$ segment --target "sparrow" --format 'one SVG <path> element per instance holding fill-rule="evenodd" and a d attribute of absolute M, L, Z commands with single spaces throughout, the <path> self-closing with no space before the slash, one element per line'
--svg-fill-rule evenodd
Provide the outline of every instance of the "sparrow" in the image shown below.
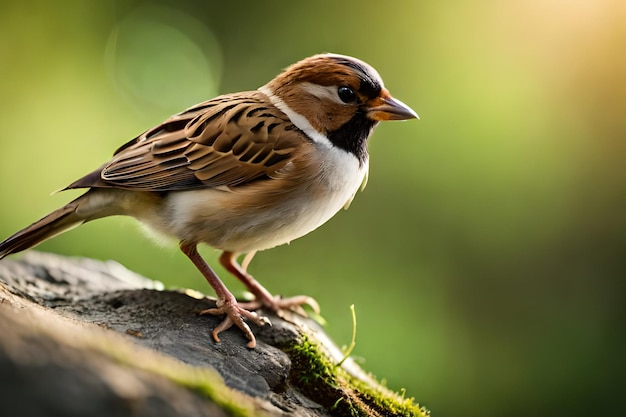
<path fill-rule="evenodd" d="M 256 90 L 222 95 L 194 106 L 169 118 L 123 145 L 114 154 L 111 160 L 63 189 L 88 189 L 84 194 L 0 243 L 0 258 L 27 249 L 67 230 L 92 220 L 115 215 L 132 216 L 158 233 L 177 239 L 181 250 L 193 263 L 215 291 L 217 307 L 205 310 L 201 314 L 225 315 L 224 320 L 211 332 L 215 342 L 219 342 L 219 333 L 235 325 L 243 331 L 249 348 L 255 348 L 256 340 L 246 320 L 261 326 L 271 322 L 254 311 L 263 308 L 276 312 L 301 309 L 306 304 L 318 312 L 318 304 L 308 296 L 282 298 L 271 294 L 247 272 L 248 255 L 242 267 L 237 257 L 284 244 L 309 233 L 327 221 L 343 207 L 347 208 L 358 190 L 365 186 L 368 172 L 368 138 L 379 121 L 419 118 L 412 109 L 390 95 L 377 71 L 366 63 L 353 57 L 335 54 L 319 54 L 304 59 L 288 67 L 268 83 Z M 240 304 L 196 249 L 199 244 L 205 244 L 222 251 L 218 261 L 254 295 L 254 301 Z"/>

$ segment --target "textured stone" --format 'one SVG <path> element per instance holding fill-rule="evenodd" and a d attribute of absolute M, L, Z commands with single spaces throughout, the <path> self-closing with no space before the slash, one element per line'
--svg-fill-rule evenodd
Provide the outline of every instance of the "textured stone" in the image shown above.
<path fill-rule="evenodd" d="M 65 257 L 29 251 L 21 258 L 0 260 L 0 415 L 39 416 L 259 416 L 398 415 L 386 406 L 399 398 L 375 382 L 349 358 L 341 365 L 342 376 L 333 375 L 343 354 L 315 322 L 297 316 L 281 318 L 270 316 L 272 326 L 252 327 L 258 341 L 256 349 L 245 348 L 246 341 L 239 329 L 233 328 L 220 334 L 221 342 L 216 344 L 209 333 L 223 318 L 196 313 L 215 306 L 215 301 L 192 292 L 163 290 L 162 285 L 129 271 L 117 263 Z M 396 407 L 404 415 L 426 415 L 412 403 Z M 296 357 L 294 347 L 310 346 L 312 341 L 324 355 L 308 350 Z M 366 393 L 349 384 L 351 380 L 359 380 L 369 388 Z M 377 401 L 378 394 L 387 399 Z"/>

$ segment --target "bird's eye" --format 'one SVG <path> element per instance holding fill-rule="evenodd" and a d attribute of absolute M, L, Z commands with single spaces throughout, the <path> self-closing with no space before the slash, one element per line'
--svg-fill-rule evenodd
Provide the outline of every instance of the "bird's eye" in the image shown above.
<path fill-rule="evenodd" d="M 338 88 L 338 95 L 341 100 L 345 103 L 349 103 L 355 101 L 356 99 L 356 95 L 353 89 L 347 86 L 342 86 Z"/>

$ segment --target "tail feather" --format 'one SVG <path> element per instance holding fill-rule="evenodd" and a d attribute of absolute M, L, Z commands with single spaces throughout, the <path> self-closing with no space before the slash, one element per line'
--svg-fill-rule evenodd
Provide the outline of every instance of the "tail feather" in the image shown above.
<path fill-rule="evenodd" d="M 10 254 L 22 251 L 32 247 L 61 233 L 83 223 L 86 220 L 77 215 L 76 210 L 78 207 L 78 199 L 69 203 L 63 207 L 49 214 L 38 221 L 19 231 L 0 243 L 0 260 Z"/>
<path fill-rule="evenodd" d="M 145 194 L 116 189 L 96 189 L 89 190 L 84 194 L 71 202 L 49 214 L 38 221 L 11 236 L 0 243 L 0 259 L 12 254 L 25 250 L 68 230 L 89 221 L 104 217 L 118 215 L 133 215 L 147 205 L 154 204 L 155 195 Z"/>

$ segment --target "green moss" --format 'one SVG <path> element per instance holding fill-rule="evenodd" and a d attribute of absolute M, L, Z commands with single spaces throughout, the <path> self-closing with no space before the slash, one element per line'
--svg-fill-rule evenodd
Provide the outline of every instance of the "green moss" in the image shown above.
<path fill-rule="evenodd" d="M 363 381 L 348 374 L 343 368 L 332 363 L 315 342 L 303 335 L 302 342 L 288 346 L 285 350 L 292 360 L 292 368 L 290 378 L 290 382 L 305 395 L 317 402 L 338 417 L 373 416 L 379 415 L 392 416 L 411 416 L 426 417 L 430 415 L 429 411 L 415 403 L 413 398 L 407 398 L 388 389 L 373 379 L 369 381 Z"/>
<path fill-rule="evenodd" d="M 336 378 L 334 366 L 327 361 L 319 352 L 314 344 L 304 337 L 301 343 L 295 343 L 286 349 L 286 353 L 290 356 L 292 363 L 290 378 L 291 382 L 297 387 L 306 395 L 328 408 L 335 408 L 339 407 L 343 397 L 340 386 Z"/>
<path fill-rule="evenodd" d="M 181 385 L 194 390 L 198 392 L 216 404 L 222 409 L 234 417 L 248 417 L 258 415 L 250 404 L 249 398 L 227 387 L 219 376 L 209 370 L 191 369 L 185 366 L 184 368 L 172 369 L 162 375 Z"/>

